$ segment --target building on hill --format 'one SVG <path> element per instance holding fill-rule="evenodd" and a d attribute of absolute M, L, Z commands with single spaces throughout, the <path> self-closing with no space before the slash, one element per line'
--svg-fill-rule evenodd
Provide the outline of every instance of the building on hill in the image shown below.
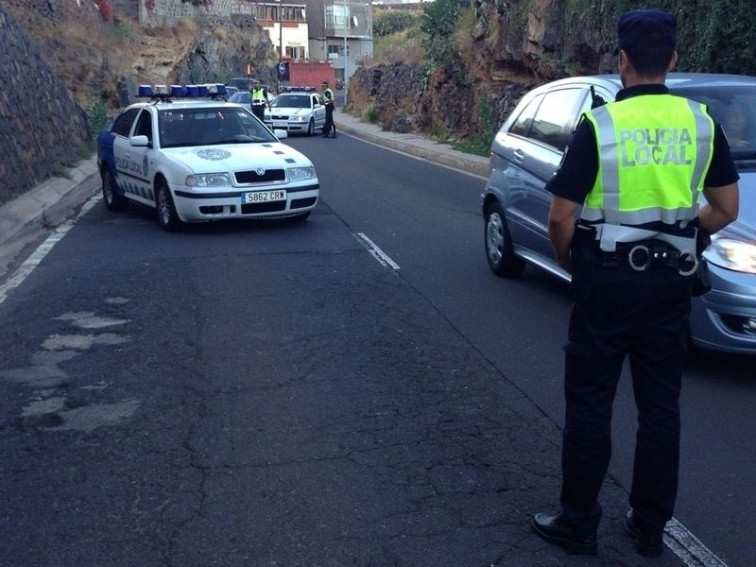
<path fill-rule="evenodd" d="M 364 57 L 373 56 L 373 26 L 372 7 L 370 3 L 350 0 L 305 0 L 308 10 L 309 44 L 311 58 L 329 60 L 336 71 L 337 79 L 347 82 L 354 73 L 359 61 Z"/>
<path fill-rule="evenodd" d="M 373 15 L 370 0 L 306 0 L 302 3 L 289 3 L 282 0 L 215 0 L 210 4 L 202 5 L 176 0 L 151 0 L 148 6 L 147 0 L 131 0 L 139 4 L 139 23 L 144 26 L 172 26 L 182 19 L 253 17 L 260 27 L 267 31 L 281 62 L 301 62 L 305 61 L 328 62 L 335 70 L 336 79 L 347 83 L 362 58 L 371 56 L 373 52 Z M 281 72 L 282 82 L 287 82 Z M 121 5 L 129 0 L 120 0 Z"/>

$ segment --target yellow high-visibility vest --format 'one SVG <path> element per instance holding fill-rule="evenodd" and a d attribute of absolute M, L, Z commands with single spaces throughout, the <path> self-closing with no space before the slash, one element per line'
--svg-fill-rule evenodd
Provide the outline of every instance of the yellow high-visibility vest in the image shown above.
<path fill-rule="evenodd" d="M 267 102 L 265 96 L 263 87 L 259 87 L 253 89 L 251 93 L 252 103 L 262 103 Z"/>
<path fill-rule="evenodd" d="M 713 154 L 714 123 L 704 105 L 681 97 L 666 94 L 662 95 L 641 95 L 605 105 L 587 112 L 585 116 L 593 125 L 599 156 L 599 170 L 593 187 L 587 196 L 580 216 L 582 220 L 634 226 L 657 221 L 670 225 L 691 220 L 697 216 L 698 206 L 697 202 Z"/>

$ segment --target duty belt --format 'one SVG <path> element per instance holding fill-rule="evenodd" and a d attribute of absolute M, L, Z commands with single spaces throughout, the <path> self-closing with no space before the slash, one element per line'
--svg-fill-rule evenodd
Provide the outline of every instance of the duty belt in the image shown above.
<path fill-rule="evenodd" d="M 599 266 L 610 268 L 624 268 L 639 272 L 655 269 L 666 268 L 674 269 L 682 276 L 691 276 L 696 272 L 699 263 L 697 257 L 693 254 L 676 250 L 663 241 L 648 240 L 631 243 L 625 243 L 618 245 L 615 251 L 607 252 L 600 249 L 596 249 L 596 259 Z"/>

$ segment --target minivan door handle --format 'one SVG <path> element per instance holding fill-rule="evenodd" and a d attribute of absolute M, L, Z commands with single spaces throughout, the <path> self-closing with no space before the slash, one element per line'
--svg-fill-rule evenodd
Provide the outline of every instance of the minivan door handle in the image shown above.
<path fill-rule="evenodd" d="M 519 161 L 523 161 L 525 158 L 525 154 L 521 149 L 518 149 L 514 150 L 514 157 Z"/>

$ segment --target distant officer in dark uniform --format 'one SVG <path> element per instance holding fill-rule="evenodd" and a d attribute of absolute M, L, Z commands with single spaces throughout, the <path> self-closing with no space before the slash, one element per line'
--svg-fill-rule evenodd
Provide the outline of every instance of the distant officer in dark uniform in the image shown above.
<path fill-rule="evenodd" d="M 333 132 L 330 137 L 336 138 L 336 129 L 333 117 L 334 105 L 334 96 L 333 92 L 329 87 L 329 83 L 325 81 L 321 85 L 323 92 L 322 98 L 324 102 L 326 115 L 325 122 L 323 129 L 322 137 L 328 137 Z"/>
<path fill-rule="evenodd" d="M 565 427 L 563 432 L 561 510 L 557 515 L 535 514 L 531 524 L 538 535 L 575 553 L 596 554 L 596 535 L 602 511 L 597 498 L 610 461 L 612 404 L 625 357 L 629 357 L 638 416 L 638 424 L 630 508 L 623 524 L 641 555 L 656 556 L 663 552 L 662 530 L 673 515 L 678 481 L 680 425 L 679 400 L 688 321 L 702 233 L 715 233 L 738 217 L 738 178 L 724 133 L 702 104 L 669 94 L 664 80 L 677 61 L 675 16 L 657 9 L 626 12 L 618 19 L 619 67 L 623 88 L 613 102 L 587 112 L 574 135 L 559 170 L 547 187 L 553 195 L 549 218 L 549 233 L 558 263 L 571 273 L 574 302 L 565 352 Z M 701 190 L 709 203 L 699 208 L 696 201 Z M 574 216 L 583 204 L 577 224 Z"/>
<path fill-rule="evenodd" d="M 260 84 L 259 80 L 253 80 L 253 86 L 250 92 L 251 94 L 251 104 L 253 113 L 262 121 L 264 121 L 264 113 L 268 103 L 266 90 Z"/>

